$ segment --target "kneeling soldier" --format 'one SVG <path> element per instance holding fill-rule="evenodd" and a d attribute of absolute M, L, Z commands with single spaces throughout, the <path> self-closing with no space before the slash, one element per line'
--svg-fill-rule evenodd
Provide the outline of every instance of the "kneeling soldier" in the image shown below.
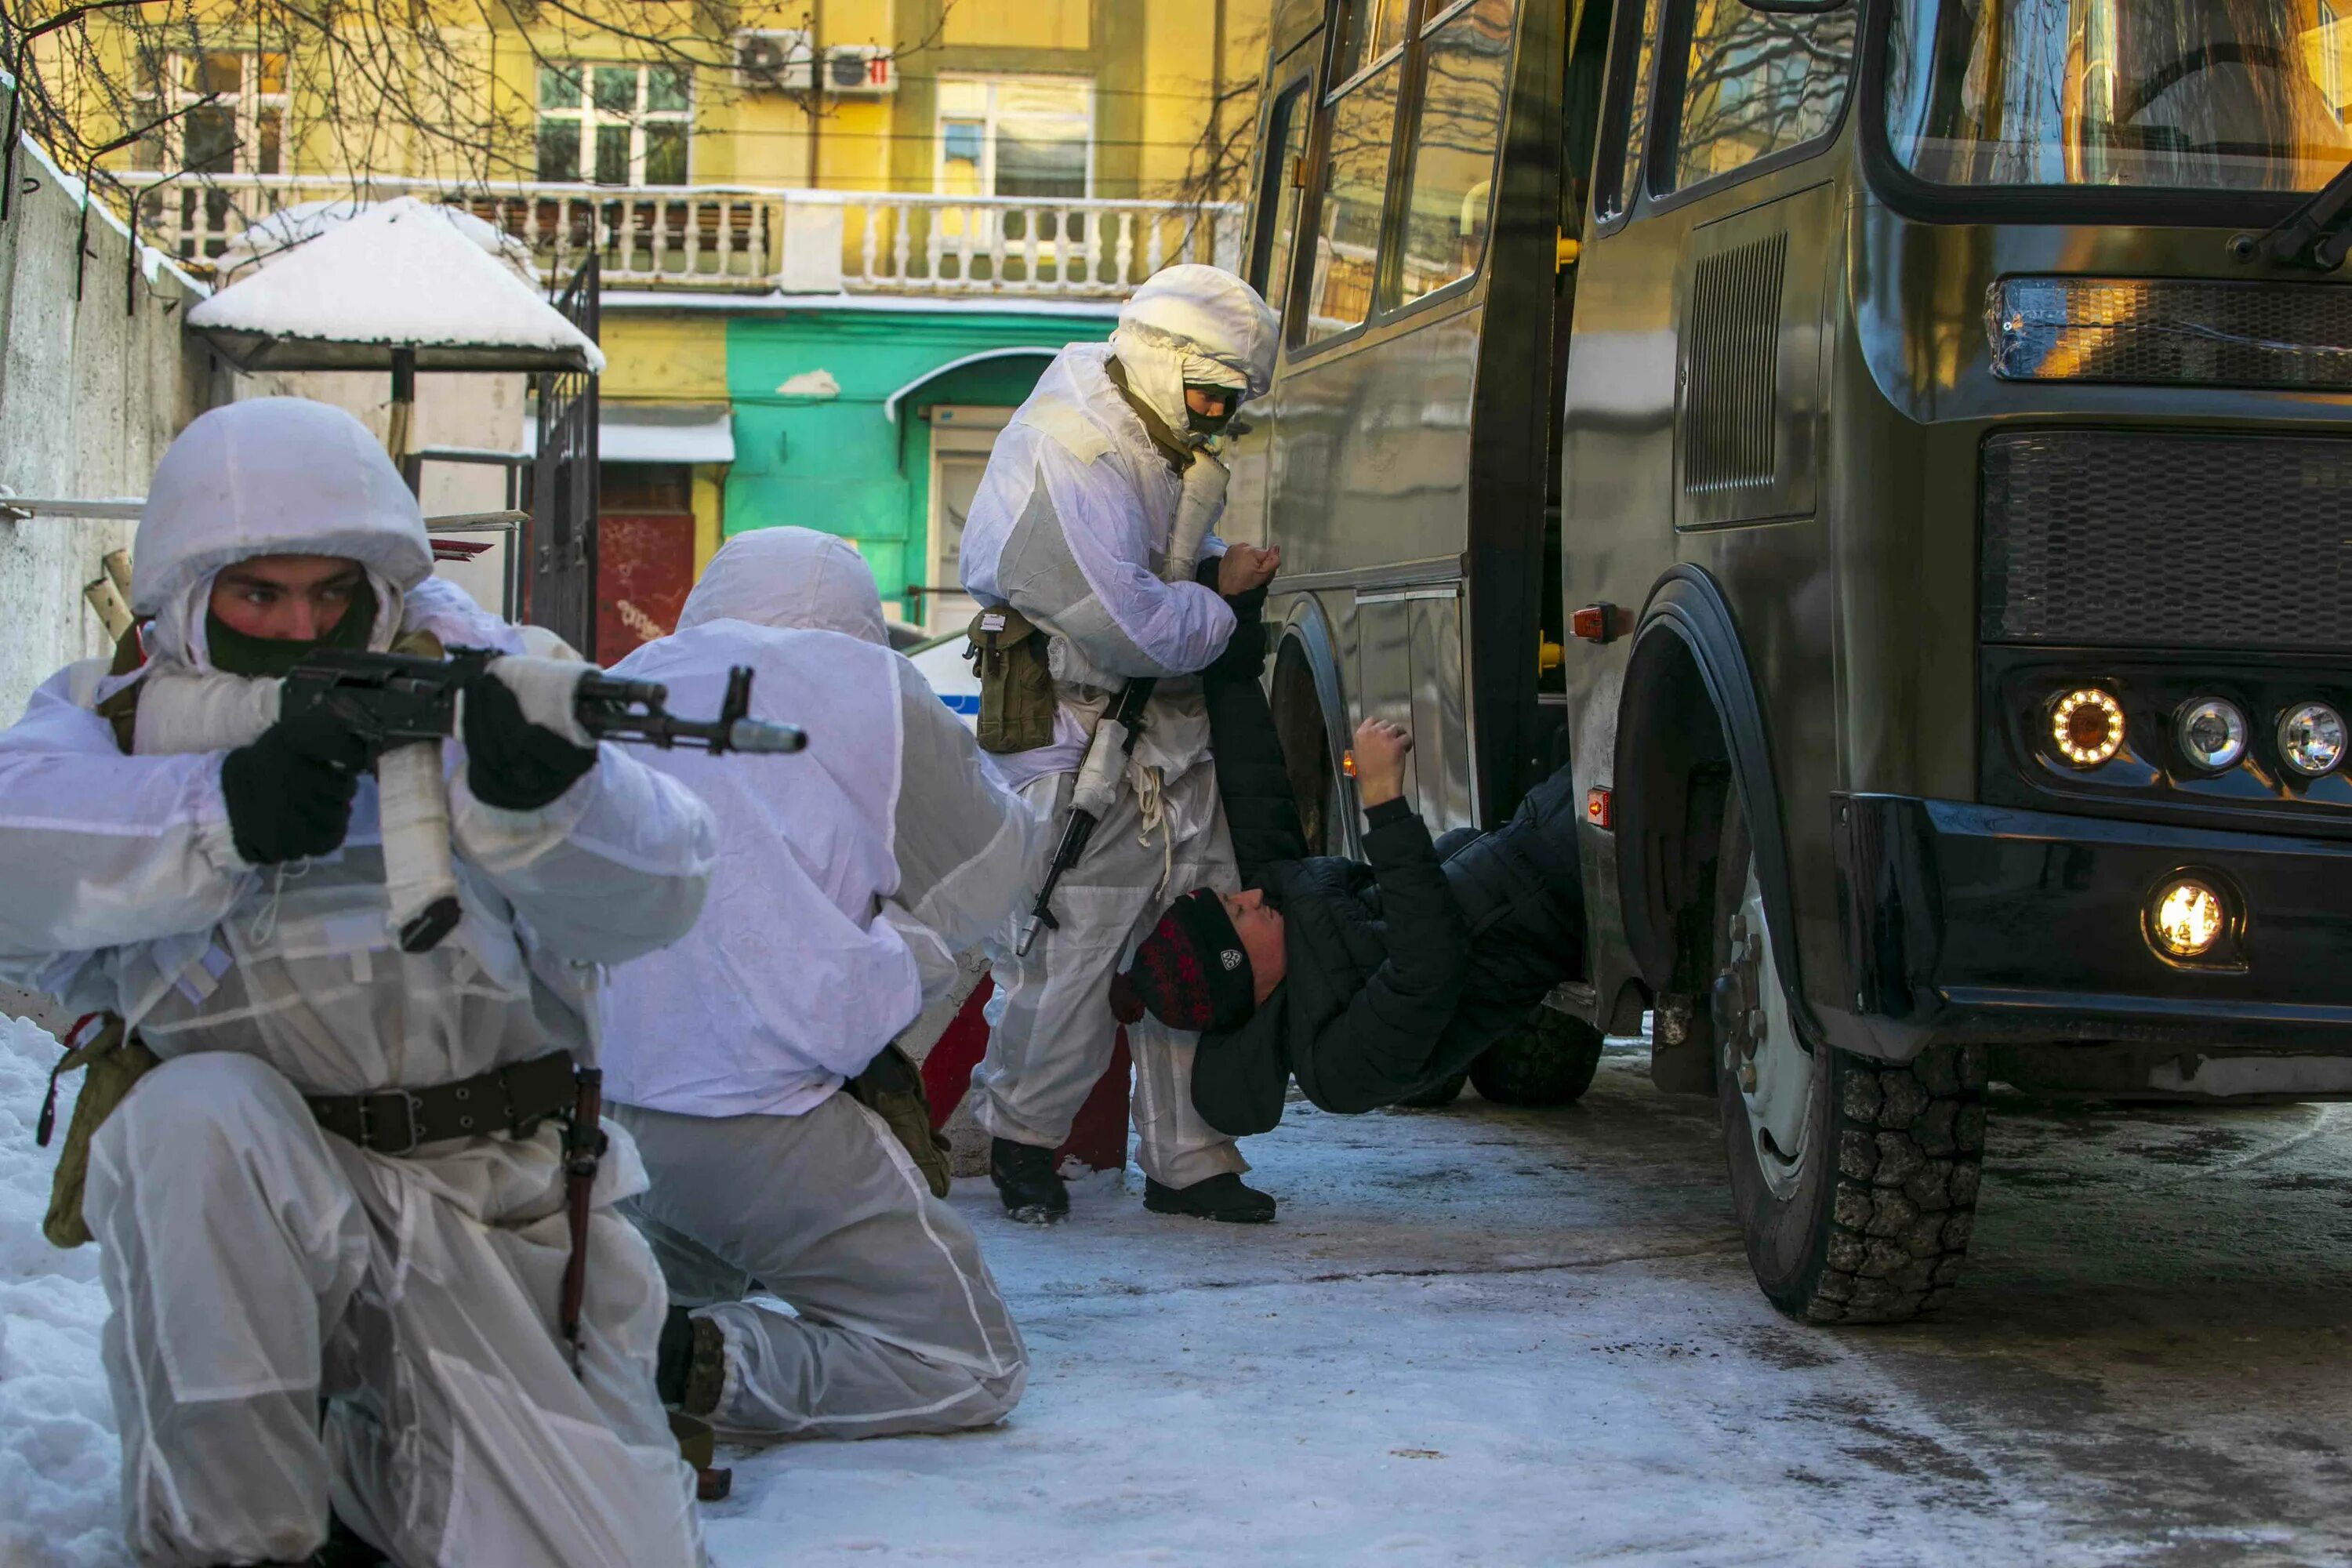
<path fill-rule="evenodd" d="M 684 934 L 700 909 L 715 841 L 710 816 L 688 791 L 615 751 L 524 718 L 531 700 L 488 675 L 466 690 L 459 737 L 424 756 L 428 787 L 446 770 L 446 820 L 457 922 L 430 951 L 403 951 L 366 744 L 324 715 L 289 715 L 234 749 L 197 750 L 159 740 L 173 685 L 235 708 L 310 650 L 474 645 L 520 652 L 514 630 L 436 582 L 417 503 L 360 423 L 324 405 L 269 398 L 219 408 L 191 424 L 159 466 L 137 536 L 133 589 L 147 658 L 74 665 L 49 679 L 0 742 L 0 974 L 116 1016 L 158 1058 L 90 1138 L 83 1204 L 111 1310 L 103 1351 L 121 1439 L 123 1506 L 131 1551 L 142 1564 L 304 1563 L 328 1540 L 331 1515 L 403 1564 L 690 1565 L 701 1556 L 691 1488 L 652 1384 L 665 1296 L 648 1249 L 610 1206 L 643 1181 L 625 1135 L 617 1135 L 577 1206 L 590 1257 L 575 1349 L 559 1330 L 575 1226 L 567 1220 L 565 1137 L 599 970 Z"/>
<path fill-rule="evenodd" d="M 969 1227 L 950 1205 L 913 1068 L 890 1043 L 958 973 L 954 956 L 1011 917 L 1044 825 L 994 779 L 968 731 L 906 659 L 889 650 L 872 573 L 846 542 L 803 529 L 775 527 L 738 536 L 719 552 L 684 605 L 677 633 L 637 649 L 614 673 L 664 683 L 683 702 L 715 700 L 737 666 L 753 668 L 768 706 L 808 726 L 809 752 L 753 772 L 669 752 L 655 763 L 711 803 L 721 833 L 709 916 L 687 940 L 614 973 L 604 1034 L 615 1117 L 637 1140 L 652 1184 L 631 1206 L 659 1256 L 676 1303 L 662 1354 L 664 1396 L 724 1429 L 803 1436 L 860 1437 L 985 1426 L 1011 1410 L 1025 1384 L 1026 1351 Z M 792 1316 L 741 1300 L 753 1281 L 793 1308 Z"/>

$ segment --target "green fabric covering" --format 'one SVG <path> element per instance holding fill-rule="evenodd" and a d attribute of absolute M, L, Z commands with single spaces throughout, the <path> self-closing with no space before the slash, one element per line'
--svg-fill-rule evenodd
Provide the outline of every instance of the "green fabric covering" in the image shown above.
<path fill-rule="evenodd" d="M 208 608 L 206 614 L 206 647 L 213 667 L 226 674 L 253 678 L 283 678 L 311 650 L 322 647 L 363 651 L 368 646 L 379 606 L 371 583 L 362 575 L 353 598 L 340 622 L 323 637 L 300 641 L 256 637 L 231 628 Z"/>

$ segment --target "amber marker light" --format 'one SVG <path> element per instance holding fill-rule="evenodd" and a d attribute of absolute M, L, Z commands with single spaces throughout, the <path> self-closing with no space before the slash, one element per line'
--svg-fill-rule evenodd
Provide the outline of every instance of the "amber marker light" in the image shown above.
<path fill-rule="evenodd" d="M 2149 938 L 2165 956 L 2177 960 L 2195 959 L 2208 952 L 2221 938 L 2227 926 L 2227 910 L 2219 894 L 2204 882 L 2184 878 L 2168 883 L 2157 895 L 2148 910 Z"/>
<path fill-rule="evenodd" d="M 2059 755 L 2077 768 L 2097 767 L 2112 759 L 2121 748 L 2126 727 L 2123 710 L 2115 698 L 2096 687 L 2071 690 L 2057 700 L 2051 708 L 2053 742 Z"/>

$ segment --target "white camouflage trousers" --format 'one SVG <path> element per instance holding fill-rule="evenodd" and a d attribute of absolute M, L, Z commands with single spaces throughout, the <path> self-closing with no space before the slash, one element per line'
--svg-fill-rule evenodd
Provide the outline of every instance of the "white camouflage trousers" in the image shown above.
<path fill-rule="evenodd" d="M 695 1307 L 725 1335 L 727 1375 L 712 1422 L 724 1429 L 802 1436 L 848 1438 L 950 1431 L 992 1425 L 1014 1406 L 1026 1382 L 1027 1352 L 968 1226 L 936 1197 L 885 1122 L 842 1091 L 801 1115 L 704 1118 L 619 1105 L 614 1115 L 635 1135 L 653 1181 L 626 1208 L 652 1243 L 676 1305 Z M 792 1306 L 792 1315 L 742 1299 L 754 1284 Z"/>
<path fill-rule="evenodd" d="M 581 1375 L 570 1366 L 555 1324 L 569 1245 L 556 1132 L 436 1144 L 430 1157 L 381 1157 L 322 1132 L 289 1081 L 257 1058 L 216 1051 L 174 1058 L 146 1075 L 94 1138 L 85 1205 L 110 1308 L 102 1347 L 121 1439 L 123 1507 L 131 1551 L 142 1564 L 205 1564 L 303 1559 L 324 1541 L 329 1508 L 404 1568 L 684 1568 L 702 1556 L 691 1471 L 681 1462 L 652 1383 L 664 1291 L 645 1242 L 609 1205 L 643 1179 L 625 1133 L 612 1139 L 592 1223 Z"/>
<path fill-rule="evenodd" d="M 1143 842 L 1141 809 L 1132 789 L 1125 788 L 1093 834 L 1085 855 L 1059 883 L 1052 906 L 1061 926 L 1043 930 L 1025 958 L 1013 951 L 1030 900 L 988 944 L 995 987 L 985 1012 L 992 1029 L 985 1057 L 973 1075 L 971 1103 L 978 1123 L 993 1136 L 1045 1148 L 1058 1147 L 1117 1048 L 1108 983 L 1175 898 L 1203 885 L 1233 892 L 1239 885 L 1211 762 L 1205 755 L 1161 789 L 1163 825 Z M 1207 1126 L 1192 1105 L 1190 1080 L 1197 1034 L 1170 1030 L 1148 1015 L 1127 1030 L 1136 1069 L 1131 1109 L 1140 1169 L 1164 1185 L 1180 1188 L 1248 1166 L 1230 1138 Z M 1076 776 L 1064 772 L 1034 778 L 1022 791 L 1024 800 L 1057 824 L 1029 886 L 1041 887 Z M 1171 860 L 1164 841 L 1175 834 Z"/>

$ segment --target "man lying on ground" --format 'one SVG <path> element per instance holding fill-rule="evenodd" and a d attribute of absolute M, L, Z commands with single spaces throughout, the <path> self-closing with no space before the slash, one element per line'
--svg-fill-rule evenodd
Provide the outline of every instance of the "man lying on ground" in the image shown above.
<path fill-rule="evenodd" d="M 872 572 L 846 542 L 802 528 L 772 528 L 739 535 L 719 552 L 686 603 L 676 633 L 638 648 L 614 673 L 667 685 L 675 701 L 717 707 L 734 666 L 754 669 L 754 715 L 804 726 L 809 749 L 755 772 L 687 751 L 653 752 L 652 764 L 695 790 L 718 815 L 719 847 L 706 917 L 684 941 L 617 969 L 608 988 L 604 1050 L 612 1112 L 637 1141 L 652 1187 L 629 1206 L 662 1263 L 673 1304 L 659 1377 L 665 1400 L 730 1430 L 805 1436 L 861 1437 L 983 1426 L 1003 1418 L 1022 1394 L 1026 1351 L 968 1226 L 916 1163 L 933 1156 L 917 1075 L 890 1042 L 959 974 L 954 956 L 1012 916 L 1045 826 L 985 765 L 971 735 L 887 640 Z M 910 1110 L 904 1145 L 880 1115 L 885 1068 Z M 742 1300 L 753 1281 L 793 1308 L 792 1316 Z"/>
<path fill-rule="evenodd" d="M 1115 1011 L 1150 1014 L 1171 1027 L 1203 1031 L 1192 1084 L 1195 1107 L 1210 1125 L 1234 1137 L 1265 1131 L 1278 1122 L 1289 1080 L 1323 1110 L 1351 1114 L 1398 1102 L 1459 1071 L 1582 967 L 1583 927 L 1570 778 L 1565 769 L 1530 794 L 1509 823 L 1489 834 L 1458 830 L 1437 846 L 1402 793 L 1410 735 L 1395 725 L 1369 719 L 1354 731 L 1357 794 L 1365 811 L 1367 862 L 1308 854 L 1276 728 L 1259 679 L 1265 653 L 1261 591 L 1234 598 L 1238 624 L 1226 651 L 1203 676 L 1217 780 L 1245 891 L 1198 889 L 1176 901 L 1112 987 Z"/>

